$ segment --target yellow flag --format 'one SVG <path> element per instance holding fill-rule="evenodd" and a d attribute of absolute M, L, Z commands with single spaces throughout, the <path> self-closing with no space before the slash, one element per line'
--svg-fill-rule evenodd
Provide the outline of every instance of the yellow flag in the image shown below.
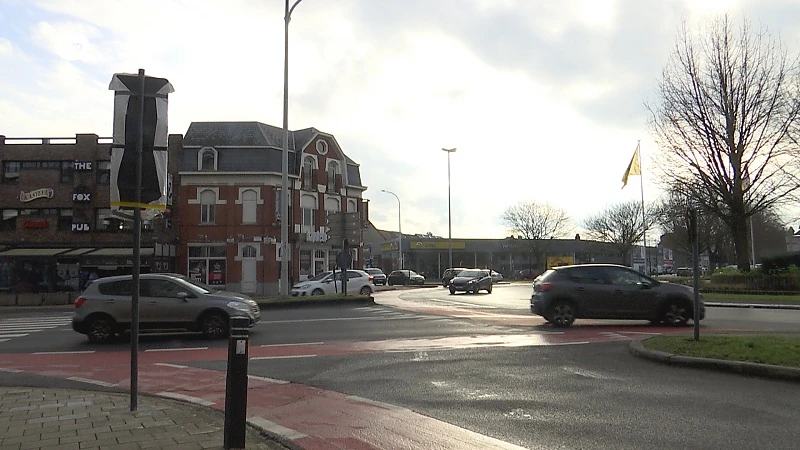
<path fill-rule="evenodd" d="M 623 184 L 623 189 L 627 184 L 629 175 L 641 175 L 640 158 L 640 151 L 638 143 L 637 147 L 627 168 L 623 176 L 622 180 Z"/>

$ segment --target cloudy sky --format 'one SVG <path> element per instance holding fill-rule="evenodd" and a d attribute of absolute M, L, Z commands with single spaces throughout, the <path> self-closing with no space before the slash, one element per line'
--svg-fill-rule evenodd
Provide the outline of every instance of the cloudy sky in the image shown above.
<path fill-rule="evenodd" d="M 450 159 L 453 237 L 500 238 L 509 235 L 500 218 L 505 208 L 523 201 L 546 202 L 566 210 L 576 223 L 614 203 L 640 198 L 639 177 L 622 190 L 620 180 L 638 142 L 642 143 L 645 199 L 654 199 L 660 194 L 648 172 L 657 151 L 648 135 L 646 103 L 656 101 L 656 86 L 682 21 L 697 26 L 720 14 L 743 17 L 780 35 L 787 48 L 796 52 L 800 44 L 800 1 L 787 0 L 303 0 L 293 13 L 290 29 L 289 128 L 314 127 L 334 135 L 348 156 L 359 163 L 373 222 L 382 229 L 397 230 L 397 200 L 380 190 L 394 191 L 401 199 L 403 232 L 448 235 L 447 148 L 458 148 Z M 107 89 L 112 73 L 144 70 L 150 75 L 168 78 L 176 89 L 170 97 L 169 132 L 184 134 L 192 121 L 257 121 L 282 126 L 283 52 L 283 0 L 0 0 L 0 133 L 8 137 L 68 137 L 82 132 L 111 137 L 113 93 Z"/>

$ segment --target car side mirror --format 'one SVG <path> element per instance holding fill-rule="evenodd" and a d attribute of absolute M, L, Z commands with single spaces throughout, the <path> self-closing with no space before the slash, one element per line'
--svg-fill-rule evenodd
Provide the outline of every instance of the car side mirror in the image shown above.
<path fill-rule="evenodd" d="M 182 291 L 177 293 L 177 297 L 183 299 L 184 301 L 188 301 L 189 298 L 193 298 L 195 296 L 185 291 Z"/>

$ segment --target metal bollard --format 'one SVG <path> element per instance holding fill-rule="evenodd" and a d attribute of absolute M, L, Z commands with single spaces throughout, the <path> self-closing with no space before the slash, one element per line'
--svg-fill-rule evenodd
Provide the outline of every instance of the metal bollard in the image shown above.
<path fill-rule="evenodd" d="M 226 384 L 224 436 L 224 450 L 239 449 L 244 449 L 245 445 L 247 406 L 248 368 L 249 334 L 249 319 L 244 317 L 231 317 L 229 324 L 230 330 Z"/>

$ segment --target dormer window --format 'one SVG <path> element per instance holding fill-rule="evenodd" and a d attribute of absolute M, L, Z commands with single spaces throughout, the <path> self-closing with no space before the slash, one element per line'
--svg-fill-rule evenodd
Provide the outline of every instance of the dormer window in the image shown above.
<path fill-rule="evenodd" d="M 198 171 L 217 171 L 217 151 L 213 148 L 207 147 L 202 149 L 198 154 Z"/>

